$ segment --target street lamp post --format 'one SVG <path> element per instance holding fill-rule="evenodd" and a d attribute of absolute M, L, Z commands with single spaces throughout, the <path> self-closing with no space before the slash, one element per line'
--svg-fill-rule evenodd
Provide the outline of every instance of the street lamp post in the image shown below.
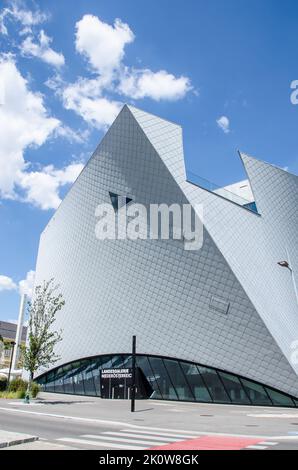
<path fill-rule="evenodd" d="M 288 269 L 290 271 L 293 285 L 295 295 L 297 304 L 298 304 L 298 294 L 296 282 L 294 273 L 293 269 L 291 265 L 289 253 L 286 247 L 287 257 L 288 260 L 279 261 L 277 264 L 282 267 L 284 267 Z"/>
<path fill-rule="evenodd" d="M 9 386 L 11 373 L 13 358 L 14 354 L 14 350 L 16 343 L 13 341 L 10 343 L 12 347 L 12 351 L 10 361 L 9 371 L 7 383 L 7 389 Z"/>
<path fill-rule="evenodd" d="M 131 412 L 133 412 L 135 411 L 135 407 L 136 387 L 136 336 L 133 336 L 132 339 L 132 377 L 131 396 Z"/>
<path fill-rule="evenodd" d="M 27 295 L 23 294 L 21 297 L 17 327 L 15 342 L 16 343 L 14 352 L 13 356 L 12 369 L 17 369 L 18 363 L 18 355 L 19 349 L 21 342 L 23 327 L 24 317 L 26 309 L 27 301 Z"/>

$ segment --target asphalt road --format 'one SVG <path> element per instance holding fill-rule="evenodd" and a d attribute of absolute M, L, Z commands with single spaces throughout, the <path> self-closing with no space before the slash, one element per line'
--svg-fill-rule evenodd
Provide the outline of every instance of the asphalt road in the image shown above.
<path fill-rule="evenodd" d="M 96 398 L 49 394 L 41 394 L 38 400 L 26 406 L 20 401 L 0 400 L 0 429 L 36 435 L 40 438 L 40 444 L 34 444 L 32 448 L 42 444 L 48 448 L 57 448 L 54 446 L 66 446 L 60 448 L 93 449 L 101 450 L 108 449 L 136 449 L 161 448 L 187 448 L 190 442 L 200 449 L 215 449 L 219 448 L 272 450 L 283 449 L 298 450 L 298 410 L 281 408 L 246 407 L 242 406 L 150 401 L 137 401 L 137 413 L 130 413 L 130 403 L 124 400 L 103 400 Z"/>

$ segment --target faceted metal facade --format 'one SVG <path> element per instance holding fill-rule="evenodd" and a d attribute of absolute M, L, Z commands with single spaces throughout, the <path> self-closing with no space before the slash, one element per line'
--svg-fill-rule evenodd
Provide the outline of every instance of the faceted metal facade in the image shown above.
<path fill-rule="evenodd" d="M 297 216 L 298 194 L 298 178 L 284 171 L 245 155 L 241 154 L 259 213 L 251 211 L 220 196 L 188 182 L 185 171 L 181 127 L 132 107 L 124 107 L 58 209 L 41 236 L 37 265 L 36 284 L 52 277 L 60 284 L 66 303 L 54 326 L 63 329 L 63 340 L 57 347 L 61 365 L 86 357 L 129 353 L 133 334 L 137 335 L 139 354 L 161 356 L 205 365 L 262 383 L 298 398 L 297 365 L 291 359 L 293 343 L 298 337 L 298 308 L 289 271 L 278 266 L 277 262 L 287 257 L 285 246 L 290 254 L 292 268 L 298 272 L 298 223 Z M 153 203 L 204 204 L 204 242 L 200 251 L 186 251 L 181 240 L 98 240 L 95 236 L 95 208 L 102 202 L 110 203 L 110 193 L 122 195 L 146 206 Z"/>

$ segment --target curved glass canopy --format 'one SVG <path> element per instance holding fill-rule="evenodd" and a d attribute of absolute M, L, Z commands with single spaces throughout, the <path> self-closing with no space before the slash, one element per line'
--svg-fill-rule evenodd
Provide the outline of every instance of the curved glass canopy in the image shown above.
<path fill-rule="evenodd" d="M 144 382 L 139 387 L 137 397 L 164 400 L 172 400 L 229 404 L 298 407 L 298 399 L 260 383 L 248 379 L 228 372 L 194 363 L 171 358 L 148 355 L 136 355 L 136 365 L 140 373 L 140 380 Z M 41 386 L 43 391 L 51 392 L 94 396 L 103 397 L 103 385 L 101 377 L 101 370 L 114 369 L 131 369 L 131 354 L 121 354 L 119 355 L 105 355 L 82 359 L 60 366 L 40 376 L 36 380 Z M 125 397 L 116 393 L 109 398 Z"/>

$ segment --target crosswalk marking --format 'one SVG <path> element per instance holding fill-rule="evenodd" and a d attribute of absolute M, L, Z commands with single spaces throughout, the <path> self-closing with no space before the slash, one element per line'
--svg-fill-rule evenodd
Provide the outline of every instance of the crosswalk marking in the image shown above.
<path fill-rule="evenodd" d="M 267 440 L 254 437 L 244 438 L 229 436 L 217 436 L 200 433 L 196 436 L 190 433 L 187 435 L 179 433 L 179 434 L 149 430 L 128 428 L 117 431 L 104 431 L 97 434 L 83 434 L 76 437 L 68 437 L 56 439 L 56 441 L 63 441 L 67 443 L 80 445 L 87 449 L 90 446 L 96 446 L 108 449 L 125 449 L 136 450 L 155 449 L 184 450 L 196 449 L 200 450 L 207 449 L 212 449 L 216 450 L 223 449 L 238 450 L 242 449 L 253 450 L 264 450 L 278 444 L 279 442 Z"/>
<path fill-rule="evenodd" d="M 80 437 L 92 439 L 96 439 L 108 441 L 126 442 L 128 443 L 150 445 L 156 445 L 157 443 L 156 441 L 148 440 L 125 438 L 126 434 L 121 434 L 119 435 L 124 437 L 111 437 L 105 434 L 100 436 L 98 435 L 83 435 Z M 158 442 L 159 445 L 166 445 L 164 441 L 162 444 Z"/>
<path fill-rule="evenodd" d="M 257 445 L 250 445 L 244 448 L 249 449 L 251 449 L 262 450 L 267 448 L 267 446 Z"/>
<path fill-rule="evenodd" d="M 102 434 L 106 435 L 130 437 L 141 439 L 146 439 L 150 440 L 155 443 L 154 441 L 160 441 L 165 442 L 163 441 L 171 442 L 175 442 L 179 439 L 173 437 L 169 438 L 148 435 L 148 434 L 142 435 L 144 434 L 139 434 L 127 432 L 105 432 Z"/>
<path fill-rule="evenodd" d="M 175 429 L 164 428 L 147 426 L 138 426 L 134 425 L 122 424 L 122 426 L 130 426 L 134 428 L 133 431 L 140 429 L 145 430 L 159 434 L 160 431 L 165 432 L 169 434 L 181 434 L 185 436 L 189 436 L 193 435 L 195 431 Z M 199 434 L 206 434 L 201 432 L 200 432 Z"/>
<path fill-rule="evenodd" d="M 74 437 L 68 437 L 57 439 L 59 441 L 63 441 L 74 444 L 78 444 L 86 446 L 96 446 L 110 448 L 141 450 L 154 446 L 163 446 L 171 443 L 175 443 L 186 439 L 190 439 L 194 437 L 193 435 L 177 434 L 154 431 L 135 430 L 129 429 L 125 429 L 118 432 L 110 431 L 103 432 L 99 435 L 87 434 L 80 435 L 78 438 Z"/>
<path fill-rule="evenodd" d="M 143 450 L 147 448 L 145 447 L 128 445 L 112 443 L 108 442 L 102 442 L 84 439 L 72 438 L 60 438 L 55 440 L 61 441 L 68 442 L 76 444 L 81 444 L 85 446 L 88 445 L 101 447 L 121 449 L 138 450 Z"/>
<path fill-rule="evenodd" d="M 262 445 L 270 446 L 277 445 L 277 442 L 265 441 L 259 443 Z"/>
<path fill-rule="evenodd" d="M 189 439 L 197 437 L 197 435 L 191 434 L 193 435 L 187 434 L 174 434 L 170 432 L 167 433 L 163 432 L 151 431 L 147 431 L 136 429 L 123 429 L 120 431 L 125 432 L 131 432 L 141 434 L 159 436 L 165 436 L 171 438 L 175 438 L 179 439 L 180 438 L 185 439 Z"/>

